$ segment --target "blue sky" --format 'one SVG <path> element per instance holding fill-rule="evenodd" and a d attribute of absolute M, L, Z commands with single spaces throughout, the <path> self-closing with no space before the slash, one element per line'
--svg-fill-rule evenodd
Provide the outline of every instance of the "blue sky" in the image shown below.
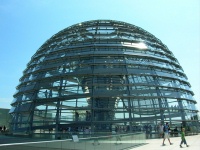
<path fill-rule="evenodd" d="M 0 92 L 0 108 L 10 108 L 10 104 L 16 89 L 15 88 L 18 84 L 27 63 L 30 61 L 31 57 L 42 44 L 54 34 L 67 27 L 80 22 L 99 19 L 108 19 L 122 21 L 139 26 L 151 33 L 161 40 L 173 53 L 180 63 L 184 70 L 195 94 L 195 98 L 198 102 L 197 106 L 200 110 L 200 0 L 0 0 Z"/>

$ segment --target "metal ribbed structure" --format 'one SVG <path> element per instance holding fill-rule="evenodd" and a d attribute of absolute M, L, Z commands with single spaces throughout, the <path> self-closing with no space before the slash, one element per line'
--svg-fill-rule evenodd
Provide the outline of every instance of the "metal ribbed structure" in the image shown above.
<path fill-rule="evenodd" d="M 23 73 L 12 103 L 12 108 L 9 113 L 13 116 L 11 124 L 14 132 L 25 131 L 32 134 L 42 130 L 53 129 L 54 133 L 58 133 L 59 131 L 70 127 L 73 130 L 82 130 L 89 127 L 93 132 L 100 131 L 111 132 L 116 126 L 121 127 L 127 131 L 143 130 L 143 126 L 150 124 L 154 128 L 161 122 L 167 121 L 173 126 L 188 126 L 196 128 L 198 124 L 197 111 L 195 107 L 196 102 L 193 97 L 193 93 L 191 87 L 183 70 L 179 63 L 170 50 L 158 39 L 153 35 L 139 27 L 124 22 L 109 20 L 95 20 L 80 23 L 66 28 L 54 35 L 43 44 L 32 57 Z"/>

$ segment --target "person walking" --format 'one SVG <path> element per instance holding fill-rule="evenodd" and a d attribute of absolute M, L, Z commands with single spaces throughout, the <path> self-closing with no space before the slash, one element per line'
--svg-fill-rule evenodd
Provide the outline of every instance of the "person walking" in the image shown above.
<path fill-rule="evenodd" d="M 178 130 L 176 126 L 174 130 L 173 129 L 174 135 L 176 138 L 178 135 Z"/>
<path fill-rule="evenodd" d="M 3 129 L 4 133 L 6 130 L 6 126 L 4 124 Z"/>
<path fill-rule="evenodd" d="M 164 142 L 166 138 L 167 138 L 171 146 L 172 144 L 169 137 L 169 132 L 170 128 L 168 124 L 168 122 L 164 125 L 163 130 L 164 134 L 163 141 L 163 145 L 162 143 L 163 147 L 165 145 Z"/>
<path fill-rule="evenodd" d="M 162 138 L 163 138 L 163 127 L 164 127 L 161 122 L 158 127 L 159 137 Z"/>
<path fill-rule="evenodd" d="M 185 128 L 182 128 L 181 135 L 181 139 L 180 148 L 182 148 L 182 145 L 183 143 L 186 144 L 187 148 L 189 145 L 188 146 L 185 138 Z"/>

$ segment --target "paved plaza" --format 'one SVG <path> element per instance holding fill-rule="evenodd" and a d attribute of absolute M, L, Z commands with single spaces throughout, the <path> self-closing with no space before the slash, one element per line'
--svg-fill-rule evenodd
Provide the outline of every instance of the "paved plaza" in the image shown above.
<path fill-rule="evenodd" d="M 55 143 L 62 141 L 66 141 L 64 140 L 55 140 L 58 142 L 53 142 L 48 144 L 48 141 L 43 141 L 39 140 L 42 143 L 37 146 L 33 146 L 36 144 L 29 144 L 27 143 L 34 142 L 33 139 L 25 138 L 19 138 L 0 135 L 0 146 L 0 150 L 14 150 L 12 149 L 19 150 L 28 150 L 26 149 L 33 150 L 59 150 L 79 150 L 77 149 L 97 150 L 101 149 L 108 150 L 112 150 L 110 149 L 117 150 L 122 150 L 125 148 L 123 142 L 121 144 L 113 146 L 112 148 L 107 145 L 102 143 L 98 145 L 99 144 L 92 146 L 91 145 L 91 143 L 86 143 L 91 147 L 82 147 L 83 142 L 79 142 L 77 143 L 71 142 L 71 144 L 65 142 L 63 142 L 61 146 L 57 147 Z M 173 144 L 171 146 L 166 138 L 164 147 L 162 144 L 163 139 L 146 139 L 146 144 L 141 144 L 134 147 L 129 148 L 129 150 L 176 150 L 180 149 L 191 150 L 199 150 L 200 148 L 200 135 L 195 135 L 191 136 L 186 136 L 187 144 L 188 142 L 189 147 L 184 146 L 186 145 L 181 145 L 184 147 L 182 148 L 179 147 L 181 139 L 180 137 L 171 137 L 170 139 Z M 10 144 L 13 146 L 1 146 L 3 144 Z M 12 145 L 11 143 L 25 143 L 21 145 L 16 144 Z M 70 147 L 70 145 L 72 146 L 74 143 L 74 148 Z M 35 143 L 38 139 L 36 140 L 35 138 Z"/>
<path fill-rule="evenodd" d="M 131 150 L 176 150 L 180 149 L 189 150 L 200 150 L 200 135 L 196 135 L 192 136 L 186 136 L 186 140 L 188 145 L 190 146 L 188 147 L 186 147 L 183 143 L 182 147 L 184 148 L 180 148 L 181 137 L 171 137 L 170 139 L 173 144 L 171 146 L 166 138 L 165 142 L 165 146 L 162 146 L 162 143 L 163 139 L 148 139 L 146 140 L 147 144 L 136 148 L 132 148 Z"/>

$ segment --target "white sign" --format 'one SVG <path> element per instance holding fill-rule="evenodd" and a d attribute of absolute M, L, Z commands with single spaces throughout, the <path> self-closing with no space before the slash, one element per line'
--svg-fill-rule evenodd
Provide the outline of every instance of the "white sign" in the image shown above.
<path fill-rule="evenodd" d="M 73 141 L 75 142 L 79 142 L 79 139 L 77 135 L 72 135 Z"/>

